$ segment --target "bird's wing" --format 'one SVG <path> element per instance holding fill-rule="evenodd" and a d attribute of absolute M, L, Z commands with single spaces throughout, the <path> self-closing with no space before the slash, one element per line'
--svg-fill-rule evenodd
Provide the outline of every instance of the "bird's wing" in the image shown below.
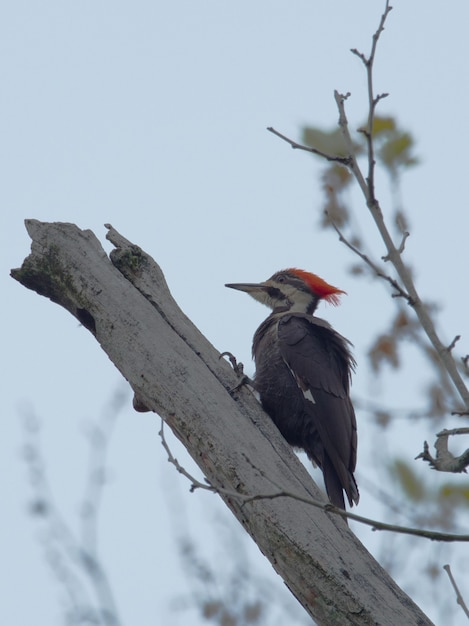
<path fill-rule="evenodd" d="M 279 346 L 283 358 L 293 375 L 305 398 L 305 413 L 311 417 L 311 433 L 317 432 L 326 456 L 321 457 L 321 445 L 309 450 L 305 448 L 323 468 L 327 486 L 327 475 L 326 466 L 332 464 L 343 488 L 346 492 L 349 499 L 358 500 L 358 494 L 352 474 L 355 468 L 357 442 L 356 421 L 353 407 L 349 397 L 349 383 L 350 371 L 354 365 L 346 340 L 337 333 L 324 321 L 314 317 L 297 314 L 283 316 L 278 325 Z"/>

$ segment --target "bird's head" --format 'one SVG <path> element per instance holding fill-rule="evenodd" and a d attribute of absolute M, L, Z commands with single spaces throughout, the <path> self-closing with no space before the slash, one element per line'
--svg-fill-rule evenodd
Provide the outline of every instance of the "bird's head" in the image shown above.
<path fill-rule="evenodd" d="M 275 311 L 287 311 L 313 314 L 320 300 L 324 300 L 335 305 L 339 303 L 340 294 L 345 292 L 329 284 L 316 275 L 296 268 L 292 268 L 277 272 L 269 279 L 260 283 L 234 283 L 224 285 L 227 287 L 244 291 L 260 302 L 268 306 Z"/>

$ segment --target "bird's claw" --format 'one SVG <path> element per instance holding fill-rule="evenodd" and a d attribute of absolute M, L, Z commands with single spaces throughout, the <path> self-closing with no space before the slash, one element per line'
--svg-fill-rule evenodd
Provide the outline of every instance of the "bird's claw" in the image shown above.
<path fill-rule="evenodd" d="M 219 358 L 227 357 L 236 375 L 238 376 L 239 380 L 238 384 L 229 391 L 233 392 L 238 391 L 241 387 L 247 384 L 252 384 L 252 380 L 248 376 L 244 374 L 244 366 L 242 362 L 238 362 L 235 356 L 229 351 L 226 351 L 220 354 Z"/>
<path fill-rule="evenodd" d="M 219 357 L 220 359 L 227 356 L 232 366 L 235 373 L 240 377 L 244 376 L 244 366 L 242 362 L 238 363 L 236 358 L 231 352 L 227 351 L 221 353 Z"/>

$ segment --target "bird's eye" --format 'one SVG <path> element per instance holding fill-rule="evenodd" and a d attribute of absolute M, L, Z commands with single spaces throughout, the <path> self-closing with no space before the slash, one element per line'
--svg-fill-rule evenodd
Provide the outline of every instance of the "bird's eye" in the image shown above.
<path fill-rule="evenodd" d="M 277 277 L 277 282 L 282 283 L 286 282 L 285 281 L 285 277 L 281 275 Z"/>

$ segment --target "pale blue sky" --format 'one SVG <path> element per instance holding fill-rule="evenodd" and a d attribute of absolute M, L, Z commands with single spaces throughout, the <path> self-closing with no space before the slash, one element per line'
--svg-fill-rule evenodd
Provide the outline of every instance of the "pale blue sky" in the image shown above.
<path fill-rule="evenodd" d="M 21 457 L 21 412 L 31 406 L 43 422 L 43 443 L 57 500 L 71 520 L 76 510 L 86 465 L 85 424 L 103 409 L 121 377 L 93 339 L 69 314 L 8 278 L 9 268 L 19 266 L 30 249 L 23 218 L 71 222 L 93 230 L 103 242 L 107 221 L 160 262 L 177 302 L 219 350 L 230 349 L 250 366 L 250 337 L 267 310 L 222 286 L 227 282 L 259 280 L 288 265 L 311 269 L 349 292 L 341 307 L 320 311 L 355 344 L 359 364 L 388 301 L 385 286 L 361 284 L 345 272 L 351 256 L 332 234 L 318 229 L 320 198 L 317 164 L 305 154 L 294 152 L 264 129 L 271 125 L 297 139 L 303 123 L 332 127 L 338 120 L 332 90 L 352 91 L 348 111 L 354 129 L 363 121 L 366 100 L 364 70 L 348 50 L 354 46 L 367 53 L 384 2 L 375 0 L 314 2 L 246 1 L 79 1 L 16 1 L 0 8 L 0 147 L 2 227 L 3 355 L 4 406 L 0 447 L 0 485 L 3 507 L 3 531 L 0 535 L 0 623 L 21 626 L 62 623 L 56 588 L 41 557 L 36 527 L 25 512 L 29 491 Z M 406 254 L 417 267 L 416 279 L 424 297 L 445 303 L 439 319 L 448 343 L 459 332 L 467 339 L 461 350 L 469 353 L 465 264 L 468 226 L 467 175 L 467 77 L 469 5 L 454 0 L 441 5 L 396 0 L 377 54 L 376 89 L 391 93 L 379 111 L 393 114 L 415 135 L 422 164 L 406 177 L 403 188 L 412 231 Z M 114 479 L 105 496 L 101 526 L 103 551 L 125 624 L 198 624 L 195 617 L 170 609 L 184 579 L 175 550 L 166 492 L 177 492 L 197 538 L 213 536 L 214 497 L 198 494 L 186 497 L 188 486 L 168 464 L 157 436 L 158 419 L 133 413 L 130 406 L 119 418 L 109 457 Z M 376 452 L 376 433 L 361 416 L 359 474 L 369 472 Z M 419 403 L 419 377 L 391 391 L 391 400 L 404 407 Z M 411 459 L 431 430 L 407 430 L 398 444 Z M 354 393 L 376 397 L 377 383 L 362 366 L 355 379 Z M 363 230 L 377 256 L 382 255 L 358 195 L 353 196 Z M 361 514 L 380 514 L 371 496 L 362 489 Z M 438 614 L 431 599 L 413 588 L 417 600 L 435 619 Z M 367 547 L 376 547 L 378 540 L 367 528 L 355 529 Z M 450 588 L 443 588 L 441 604 L 454 601 Z M 396 440 L 380 440 L 380 445 L 392 448 Z M 388 194 L 378 189 L 386 207 Z"/>

